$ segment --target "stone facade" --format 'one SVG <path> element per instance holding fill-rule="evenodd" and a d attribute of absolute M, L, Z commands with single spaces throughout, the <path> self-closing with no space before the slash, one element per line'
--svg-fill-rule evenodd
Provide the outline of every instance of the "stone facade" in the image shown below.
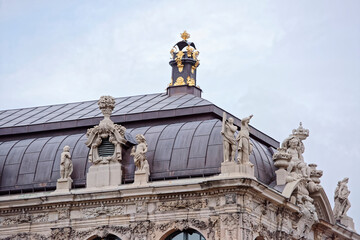
<path fill-rule="evenodd" d="M 116 235 L 123 240 L 148 239 L 163 239 L 176 230 L 181 230 L 190 228 L 198 231 L 208 240 L 233 239 L 254 239 L 259 236 L 265 239 L 336 239 L 360 239 L 360 236 L 353 232 L 344 230 L 341 226 L 329 223 L 327 218 L 333 213 L 316 208 L 320 220 L 312 225 L 306 213 L 301 214 L 304 210 L 290 202 L 282 195 L 253 179 L 237 178 L 228 179 L 215 177 L 149 183 L 148 186 L 141 187 L 130 184 L 118 186 L 111 189 L 94 191 L 87 189 L 71 190 L 71 193 L 59 193 L 49 194 L 44 192 L 25 196 L 0 197 L 0 204 L 1 212 L 0 223 L 1 239 L 91 239 L 95 236 L 105 237 L 109 233 Z"/>

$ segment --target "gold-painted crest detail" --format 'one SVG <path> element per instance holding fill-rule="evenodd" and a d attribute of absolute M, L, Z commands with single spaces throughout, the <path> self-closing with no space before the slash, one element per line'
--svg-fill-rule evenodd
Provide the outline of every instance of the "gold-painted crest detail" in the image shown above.
<path fill-rule="evenodd" d="M 187 57 L 191 58 L 192 56 L 193 50 L 194 50 L 191 46 L 187 46 L 186 48 L 187 52 Z"/>
<path fill-rule="evenodd" d="M 185 82 L 183 77 L 178 77 L 176 80 L 175 84 L 174 85 L 174 86 L 178 86 L 185 85 Z"/>
<path fill-rule="evenodd" d="M 186 40 L 190 38 L 190 34 L 185 31 L 187 30 L 184 30 L 184 32 L 180 34 L 182 39 L 186 41 Z"/>
<path fill-rule="evenodd" d="M 199 53 L 199 51 L 194 51 L 192 54 L 193 59 L 196 60 L 197 60 Z"/>
<path fill-rule="evenodd" d="M 198 66 L 199 64 L 199 60 L 197 60 L 194 66 L 191 67 L 191 72 L 194 73 L 194 72 Z"/>
<path fill-rule="evenodd" d="M 190 86 L 195 86 L 195 82 L 194 78 L 190 78 L 190 76 L 188 76 L 187 79 L 187 84 Z"/>
<path fill-rule="evenodd" d="M 182 64 L 182 60 L 181 62 L 183 55 L 184 57 L 184 52 L 180 51 L 176 54 L 175 62 L 176 60 L 177 64 L 177 65 L 179 72 L 182 72 L 183 70 L 184 65 Z"/>

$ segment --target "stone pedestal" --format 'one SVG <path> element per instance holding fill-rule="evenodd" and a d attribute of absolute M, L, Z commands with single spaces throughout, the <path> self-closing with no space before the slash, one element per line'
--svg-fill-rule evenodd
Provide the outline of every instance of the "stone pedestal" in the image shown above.
<path fill-rule="evenodd" d="M 89 169 L 86 179 L 87 184 L 85 185 L 89 188 L 94 187 L 96 187 L 117 186 L 121 184 L 122 177 L 121 164 L 118 162 L 114 162 L 116 163 L 102 164 L 92 165 Z"/>
<path fill-rule="evenodd" d="M 142 185 L 147 184 L 149 180 L 149 176 L 148 172 L 144 171 L 135 171 L 134 178 L 134 183 L 132 184 L 138 185 Z"/>
<path fill-rule="evenodd" d="M 56 191 L 60 191 L 69 192 L 71 188 L 72 184 L 72 182 L 73 182 L 71 178 L 64 179 L 60 178 L 61 179 L 58 179 L 56 186 Z"/>
<path fill-rule="evenodd" d="M 352 218 L 348 216 L 343 216 L 340 220 L 340 224 L 345 226 L 350 229 L 350 230 L 355 231 L 354 222 Z"/>
<path fill-rule="evenodd" d="M 226 176 L 232 175 L 238 173 L 239 171 L 238 164 L 235 162 L 222 162 L 221 165 L 221 175 Z"/>
<path fill-rule="evenodd" d="M 276 175 L 276 184 L 279 185 L 285 185 L 286 183 L 286 179 L 288 175 L 288 174 L 287 170 L 283 169 L 279 169 L 275 171 Z"/>
<path fill-rule="evenodd" d="M 254 166 L 253 164 L 249 162 L 250 163 L 244 164 L 239 164 L 239 172 L 242 177 L 252 178 L 256 178 L 254 176 Z"/>
<path fill-rule="evenodd" d="M 221 172 L 220 176 L 229 176 L 238 177 L 255 178 L 254 175 L 254 165 L 250 163 L 246 164 L 239 164 L 235 162 L 223 162 L 221 165 Z"/>

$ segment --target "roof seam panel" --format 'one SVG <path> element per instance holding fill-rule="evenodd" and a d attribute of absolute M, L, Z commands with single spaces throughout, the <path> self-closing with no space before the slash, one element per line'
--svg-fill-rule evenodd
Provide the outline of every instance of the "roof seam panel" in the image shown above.
<path fill-rule="evenodd" d="M 50 106 L 46 108 L 39 112 L 34 113 L 36 114 L 31 115 L 28 117 L 24 119 L 19 122 L 18 122 L 12 126 L 19 126 L 20 124 L 21 123 L 26 120 L 31 118 L 38 114 L 39 114 L 50 108 Z M 38 109 L 39 108 L 35 108 L 34 110 Z"/>
<path fill-rule="evenodd" d="M 39 154 L 36 164 L 33 178 L 33 182 L 35 182 L 35 177 L 36 177 L 38 162 L 39 164 L 41 154 L 44 148 L 49 141 L 55 137 L 49 137 L 49 138 L 43 145 L 40 151 L 39 150 Z"/>
<path fill-rule="evenodd" d="M 188 168 L 190 155 L 191 150 L 194 137 L 196 131 L 201 124 L 202 123 L 205 121 L 200 121 L 199 123 L 194 130 L 193 133 L 191 140 L 188 154 L 187 159 L 186 168 Z"/>
<path fill-rule="evenodd" d="M 214 121 L 214 123 L 210 132 L 208 136 L 209 136 L 207 142 L 206 151 L 206 155 L 204 163 L 204 165 L 205 167 L 207 163 L 208 151 L 210 141 L 210 137 L 212 134 L 216 125 L 217 121 Z"/>
<path fill-rule="evenodd" d="M 149 102 L 154 99 L 161 95 L 162 94 L 156 94 L 156 95 L 148 100 L 147 101 Z M 126 112 L 129 113 L 135 109 L 139 107 L 139 106 L 140 105 L 136 106 L 131 109 Z M 151 95 L 147 95 L 145 96 L 149 96 Z"/>
<path fill-rule="evenodd" d="M 61 108 L 61 106 L 57 106 L 57 108 L 53 111 L 52 111 L 47 114 L 43 116 L 41 116 L 30 122 L 29 124 L 32 124 L 40 119 L 45 117 L 55 112 Z M 49 108 L 53 107 L 53 105 L 49 107 Z"/>
<path fill-rule="evenodd" d="M 85 109 L 92 105 L 93 103 L 92 101 L 91 103 L 87 105 L 83 108 L 82 108 L 78 111 L 73 113 L 68 116 L 66 116 L 66 117 L 61 119 L 61 121 L 63 121 L 72 116 L 72 115 L 76 115 L 76 113 L 80 112 Z M 82 104 L 78 105 L 79 106 Z"/>
<path fill-rule="evenodd" d="M 15 143 L 11 146 L 6 155 L 6 158 L 4 162 L 3 167 L 1 170 L 1 176 L 0 174 L 1 178 L 3 176 L 3 172 L 7 161 L 10 154 L 9 155 L 10 152 L 14 147 L 20 140 L 16 141 L 15 142 Z"/>
<path fill-rule="evenodd" d="M 133 97 L 138 97 L 134 99 L 136 100 L 131 101 L 130 103 L 125 105 L 111 114 L 116 115 L 116 113 L 132 104 L 133 103 L 139 100 L 140 99 L 141 99 L 147 95 L 140 95 L 138 96 L 132 96 L 127 99 L 128 100 L 132 98 Z M 100 113 L 95 116 L 98 116 L 102 113 Z M 118 105 L 119 104 L 115 105 L 118 106 Z"/>
<path fill-rule="evenodd" d="M 23 163 L 23 159 L 25 155 L 27 150 L 34 141 L 38 139 L 34 138 L 26 147 L 21 158 L 21 160 L 19 164 L 17 176 L 15 185 L 16 183 L 17 185 L 18 179 L 19 181 L 20 170 Z"/>
<path fill-rule="evenodd" d="M 178 97 L 172 101 L 160 108 L 160 110 L 161 110 L 167 106 L 171 104 L 185 96 L 187 95 L 179 95 L 179 97 Z"/>
<path fill-rule="evenodd" d="M 169 98 L 169 97 L 167 94 L 166 97 L 158 102 L 150 106 L 143 110 L 145 111 L 142 112 L 146 112 L 147 110 L 152 108 L 156 105 Z"/>
<path fill-rule="evenodd" d="M 16 116 L 13 118 L 12 118 L 8 121 L 1 124 L 0 127 L 10 122 L 16 118 Z M 27 113 L 31 111 L 33 109 L 30 109 L 30 110 L 26 112 L 21 115 L 22 116 Z M 11 116 L 15 115 L 17 112 L 16 113 L 9 115 Z M 21 110 L 17 111 L 19 112 L 23 110 L 22 108 Z M 7 117 L 4 118 L 4 119 L 5 120 Z"/>

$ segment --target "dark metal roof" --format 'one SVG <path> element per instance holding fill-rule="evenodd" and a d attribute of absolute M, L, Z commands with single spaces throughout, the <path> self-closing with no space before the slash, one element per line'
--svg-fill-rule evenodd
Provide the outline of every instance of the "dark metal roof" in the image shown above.
<path fill-rule="evenodd" d="M 0 111 L 0 128 L 5 128 L 19 126 L 27 126 L 48 123 L 60 122 L 98 117 L 103 117 L 98 107 L 97 101 L 90 101 L 74 103 L 55 105 L 29 108 L 10 110 L 6 110 Z M 152 112 L 161 110 L 176 109 L 199 106 L 209 105 L 212 104 L 208 101 L 190 94 L 171 96 L 169 96 L 165 93 L 159 93 L 157 94 L 152 94 L 118 98 L 115 99 L 116 105 L 112 115 L 115 116 L 128 114 Z"/>
<path fill-rule="evenodd" d="M 217 119 L 212 120 L 194 121 L 140 127 L 126 130 L 134 137 L 140 133 L 145 135 L 148 145 L 147 157 L 149 162 L 151 174 L 151 180 L 156 180 L 174 178 L 194 177 L 201 176 L 219 174 L 222 160 L 222 150 L 221 121 Z M 59 173 L 60 155 L 65 144 L 70 146 L 74 169 L 72 176 L 74 180 L 74 187 L 84 186 L 87 169 L 90 165 L 87 160 L 89 149 L 85 146 L 86 136 L 84 131 L 80 131 L 78 134 L 74 134 L 32 138 L 0 142 L 0 171 L 1 177 L 0 192 L 5 193 L 18 190 L 25 191 L 42 188 L 55 188 L 56 180 L 60 177 Z M 275 169 L 272 159 L 272 148 L 252 138 L 254 150 L 250 157 L 250 161 L 255 165 L 255 176 L 265 184 L 270 184 L 275 178 Z M 124 181 L 129 182 L 133 180 L 134 166 L 133 161 L 130 157 L 130 149 L 126 149 L 123 153 L 123 173 Z M 97 104 L 88 102 L 88 106 Z M 179 96 L 178 101 L 183 101 Z M 154 95 L 154 99 L 160 96 Z M 165 108 L 168 104 L 160 107 Z M 94 108 L 92 112 L 97 113 Z M 127 112 L 132 110 L 128 108 Z"/>
<path fill-rule="evenodd" d="M 136 122 L 140 125 L 152 125 L 162 123 L 178 122 L 181 117 L 183 121 L 205 119 L 222 118 L 223 110 L 219 108 L 212 103 L 200 97 L 195 96 L 191 94 L 182 94 L 169 96 L 165 93 L 142 95 L 116 98 L 116 105 L 111 117 L 113 121 L 134 127 Z M 61 134 L 72 129 L 84 128 L 88 128 L 98 124 L 103 117 L 97 105 L 97 100 L 92 101 L 46 106 L 0 111 L 0 140 L 12 140 L 15 135 L 21 135 L 27 138 L 36 133 L 48 133 L 52 131 L 57 131 Z M 255 128 L 251 127 L 250 134 L 255 138 L 270 146 L 277 147 L 278 142 Z M 235 120 L 235 124 L 240 126 L 240 120 L 230 114 Z"/>

